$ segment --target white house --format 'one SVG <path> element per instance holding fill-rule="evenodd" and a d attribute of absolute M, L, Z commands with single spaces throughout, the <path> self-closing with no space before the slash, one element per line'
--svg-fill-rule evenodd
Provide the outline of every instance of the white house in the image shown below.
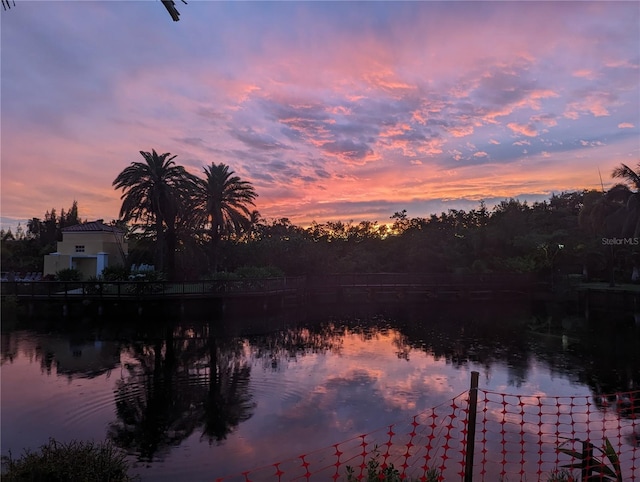
<path fill-rule="evenodd" d="M 94 276 L 100 276 L 106 266 L 125 265 L 128 249 L 128 245 L 124 238 L 124 232 L 116 227 L 107 225 L 101 220 L 89 222 L 67 227 L 62 229 L 63 240 L 57 243 L 57 251 L 44 256 L 44 275 L 53 274 L 64 269 L 76 269 L 81 272 L 84 279 Z"/>

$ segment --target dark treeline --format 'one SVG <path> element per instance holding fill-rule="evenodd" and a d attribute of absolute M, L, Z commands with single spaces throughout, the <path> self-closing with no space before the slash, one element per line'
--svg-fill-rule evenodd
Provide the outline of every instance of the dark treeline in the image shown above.
<path fill-rule="evenodd" d="M 63 207 L 58 215 L 55 207 L 46 212 L 43 219 L 35 217 L 27 221 L 26 228 L 19 224 L 14 234 L 10 229 L 0 231 L 1 248 L 1 265 L 3 271 L 25 272 L 30 271 L 42 271 L 45 255 L 56 251 L 56 243 L 62 240 L 62 229 L 66 227 L 76 225 L 82 222 L 79 216 L 78 203 L 74 200 L 71 207 L 65 211 Z"/>
<path fill-rule="evenodd" d="M 603 210 L 591 208 L 593 203 L 605 203 L 603 193 L 584 190 L 554 195 L 547 201 L 530 204 L 513 199 L 505 200 L 490 210 L 481 202 L 478 208 L 468 211 L 453 209 L 435 216 L 410 218 L 404 210 L 391 216 L 389 225 L 366 221 L 358 223 L 342 222 L 313 223 L 307 229 L 296 226 L 285 219 L 255 224 L 246 239 L 224 243 L 222 256 L 225 266 L 231 270 L 243 265 L 275 266 L 290 275 L 361 272 L 487 273 L 535 273 L 548 276 L 554 271 L 608 277 L 612 261 L 631 278 L 633 245 L 616 246 L 613 260 L 610 247 L 603 244 L 602 236 L 622 236 L 622 231 L 616 233 L 617 227 L 610 223 L 608 234 Z M 625 207 L 622 202 L 606 206 L 610 215 Z"/>
<path fill-rule="evenodd" d="M 386 224 L 375 221 L 311 223 L 307 228 L 295 225 L 286 218 L 266 221 L 252 206 L 257 194 L 250 183 L 239 178 L 224 164 L 212 164 L 203 169 L 203 179 L 189 174 L 167 154 L 159 154 L 142 152 L 145 162 L 132 163 L 114 181 L 114 188 L 123 190 L 120 220 L 112 222 L 127 231 L 129 244 L 128 265 L 152 264 L 170 279 L 194 279 L 225 276 L 233 272 L 293 275 L 360 272 L 491 273 L 579 274 L 585 277 L 629 281 L 638 277 L 636 257 L 640 232 L 640 177 L 623 163 L 611 175 L 624 181 L 608 190 L 582 190 L 554 194 L 547 200 L 530 204 L 509 198 L 489 210 L 482 201 L 475 210 L 452 210 L 424 217 L 410 217 L 405 210 L 392 214 Z M 26 233 L 2 232 L 2 270 L 41 270 L 43 254 L 54 251 L 63 227 L 80 222 L 77 204 L 74 200 L 73 207 L 57 216 L 54 210 L 46 213 L 44 221 L 35 218 L 28 223 Z"/>

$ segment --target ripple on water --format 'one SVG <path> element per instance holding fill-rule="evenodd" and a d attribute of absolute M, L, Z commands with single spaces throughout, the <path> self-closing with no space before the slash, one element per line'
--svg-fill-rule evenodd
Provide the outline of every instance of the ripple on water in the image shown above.
<path fill-rule="evenodd" d="M 298 403 L 305 399 L 308 393 L 309 388 L 295 379 L 288 379 L 281 377 L 257 376 L 253 375 L 251 382 L 251 391 L 254 398 L 260 400 L 277 401 L 285 405 L 290 405 Z"/>
<path fill-rule="evenodd" d="M 81 393 L 67 400 L 63 400 L 59 403 L 66 405 L 66 415 L 62 421 L 63 425 L 69 428 L 85 425 L 88 420 L 104 415 L 105 422 L 112 418 L 115 411 L 114 397 L 112 391 L 102 390 L 96 391 L 85 390 Z"/>

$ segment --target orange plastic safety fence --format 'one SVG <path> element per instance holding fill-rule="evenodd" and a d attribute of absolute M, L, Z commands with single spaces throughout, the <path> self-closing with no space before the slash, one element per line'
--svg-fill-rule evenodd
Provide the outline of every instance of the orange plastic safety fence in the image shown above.
<path fill-rule="evenodd" d="M 440 481 L 458 479 L 464 475 L 465 440 L 468 409 L 468 393 L 464 392 L 445 404 L 430 409 L 411 418 L 325 448 L 240 474 L 214 479 L 218 482 L 303 481 L 345 481 L 350 473 L 352 480 L 367 480 L 369 470 L 375 468 L 377 474 L 385 469 L 396 470 L 401 477 L 413 480 L 427 480 L 428 473 L 438 473 Z"/>
<path fill-rule="evenodd" d="M 624 481 L 640 480 L 640 463 L 638 459 L 640 443 L 640 391 L 596 397 L 582 396 L 553 397 L 544 395 L 532 396 L 505 394 L 478 389 L 473 481 L 548 480 L 565 466 L 579 464 L 580 468 L 570 469 L 579 481 L 584 473 L 596 474 L 605 465 L 615 471 L 613 459 L 602 452 L 607 440 L 618 458 Z M 385 469 L 396 471 L 401 478 L 413 481 L 464 481 L 468 431 L 469 394 L 465 391 L 448 402 L 416 415 L 411 418 L 318 450 L 235 475 L 218 478 L 215 482 L 311 481 L 368 480 L 370 471 L 380 475 Z"/>
<path fill-rule="evenodd" d="M 571 472 L 579 480 L 586 480 L 585 475 L 595 476 L 587 480 L 608 480 L 599 476 L 606 467 L 615 472 L 615 458 L 619 460 L 622 480 L 631 481 L 640 480 L 640 468 L 637 449 L 640 426 L 640 392 L 633 392 L 595 397 L 585 396 L 570 396 L 562 397 L 513 395 L 479 390 L 477 428 L 475 440 L 476 460 L 474 466 L 474 481 L 491 480 L 548 480 L 563 470 Z M 605 453 L 607 440 L 616 456 L 611 458 Z"/>

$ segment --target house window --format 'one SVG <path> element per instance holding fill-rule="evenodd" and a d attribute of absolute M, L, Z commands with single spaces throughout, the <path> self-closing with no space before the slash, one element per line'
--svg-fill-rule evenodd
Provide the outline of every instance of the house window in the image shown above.
<path fill-rule="evenodd" d="M 85 246 L 83 245 L 76 245 L 75 248 L 75 252 L 77 253 L 81 253 L 85 252 Z"/>

